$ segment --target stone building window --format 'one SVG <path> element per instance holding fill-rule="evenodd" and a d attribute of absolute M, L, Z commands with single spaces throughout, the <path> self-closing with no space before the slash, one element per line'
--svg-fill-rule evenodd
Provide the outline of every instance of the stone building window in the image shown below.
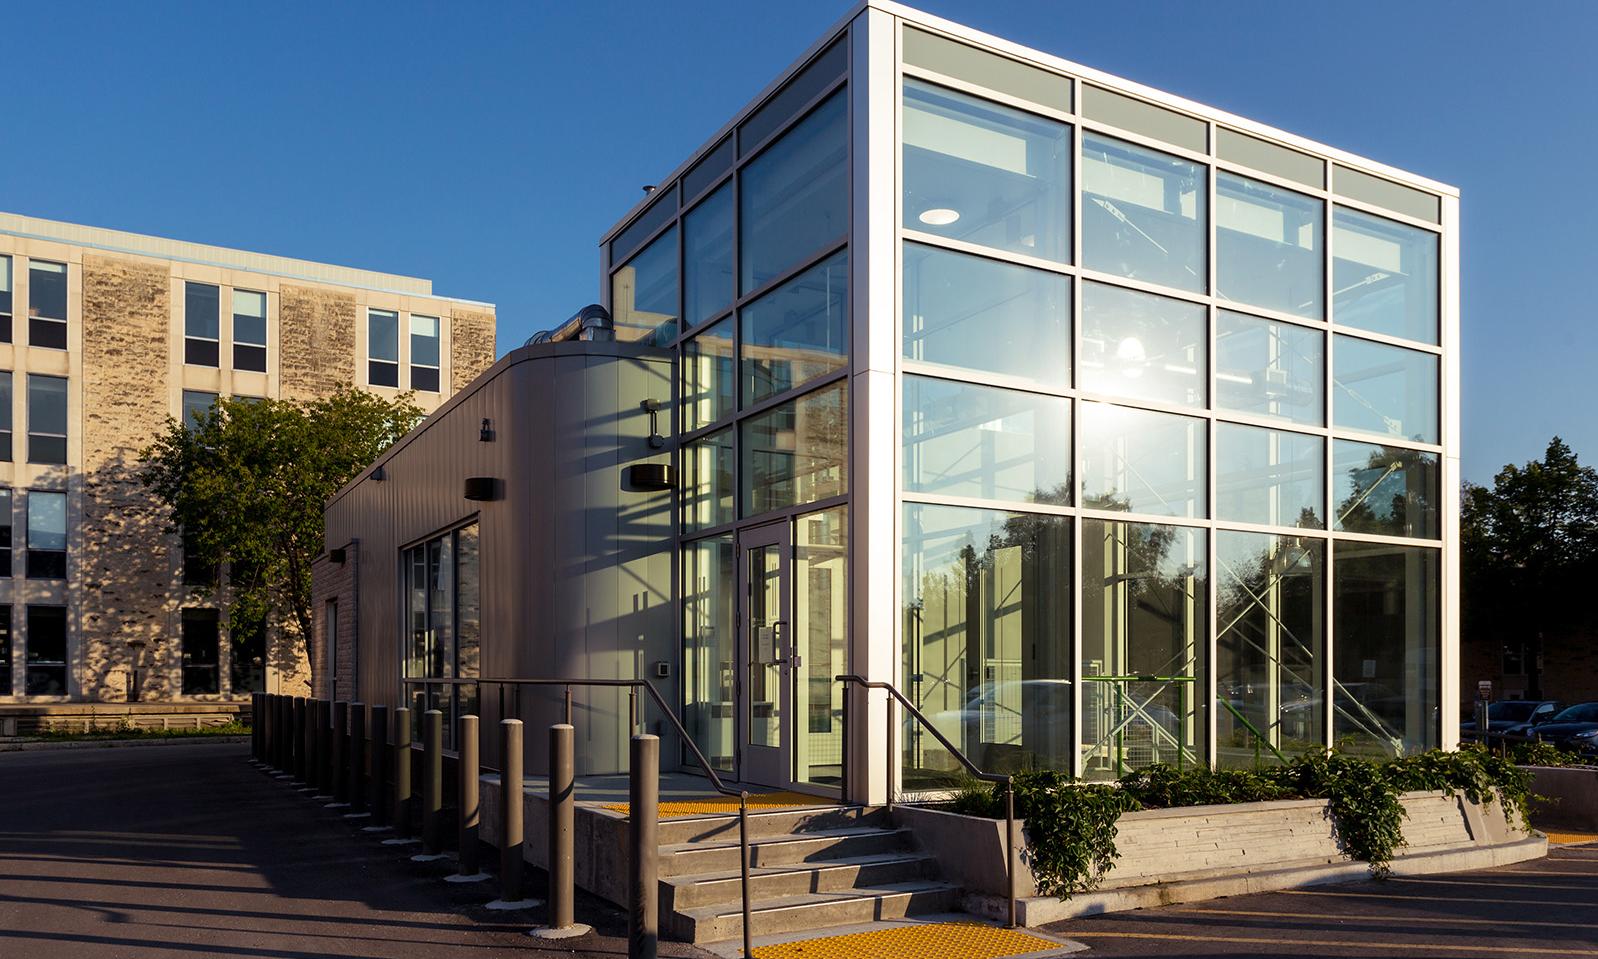
<path fill-rule="evenodd" d="M 0 696 L 9 696 L 13 694 L 12 640 L 11 617 L 11 605 L 0 605 Z"/>
<path fill-rule="evenodd" d="M 29 345 L 62 350 L 67 349 L 67 264 L 32 260 L 29 269 Z"/>
<path fill-rule="evenodd" d="M 9 371 L 0 371 L 0 460 L 8 462 L 13 461 L 13 373 Z"/>
<path fill-rule="evenodd" d="M 12 298 L 13 292 L 12 261 L 9 256 L 0 256 L 0 342 L 12 343 L 12 317 L 13 311 Z"/>
<path fill-rule="evenodd" d="M 30 489 L 27 498 L 27 577 L 34 579 L 66 579 L 67 555 L 66 493 Z"/>
<path fill-rule="evenodd" d="M 12 531 L 13 525 L 12 502 L 12 490 L 3 488 L 0 492 L 0 577 L 10 577 L 12 573 Z M 0 691 L 7 688 L 4 684 L 0 684 Z"/>
<path fill-rule="evenodd" d="M 267 372 L 267 317 L 265 293 L 245 290 L 234 290 L 232 295 L 233 301 L 233 365 L 236 370 Z"/>
<path fill-rule="evenodd" d="M 393 311 L 370 309 L 368 313 L 368 383 L 374 386 L 399 387 L 399 316 Z"/>
<path fill-rule="evenodd" d="M 184 390 L 182 394 L 182 426 L 191 431 L 198 430 L 204 423 L 205 418 L 218 401 L 219 395 L 215 392 Z"/>
<path fill-rule="evenodd" d="M 185 313 L 184 317 L 185 339 L 185 364 L 213 367 L 219 366 L 219 315 L 220 289 L 216 285 L 188 282 L 185 285 Z"/>
<path fill-rule="evenodd" d="M 67 609 L 63 606 L 28 605 L 27 610 L 26 663 L 25 695 L 34 696 L 59 696 L 67 694 L 66 660 L 67 656 Z"/>
<path fill-rule="evenodd" d="M 440 392 L 440 321 L 438 317 L 412 315 L 410 319 L 411 351 L 410 388 L 417 391 L 430 392 Z"/>
<path fill-rule="evenodd" d="M 217 610 L 189 608 L 181 611 L 182 675 L 182 693 L 186 695 L 219 693 L 219 615 Z"/>
<path fill-rule="evenodd" d="M 67 461 L 67 437 L 68 421 L 67 378 L 30 374 L 28 378 L 28 461 L 32 463 L 64 465 Z"/>
<path fill-rule="evenodd" d="M 266 628 L 264 621 L 246 625 L 232 625 L 232 632 L 230 676 L 231 692 L 235 694 L 265 691 L 265 670 Z"/>

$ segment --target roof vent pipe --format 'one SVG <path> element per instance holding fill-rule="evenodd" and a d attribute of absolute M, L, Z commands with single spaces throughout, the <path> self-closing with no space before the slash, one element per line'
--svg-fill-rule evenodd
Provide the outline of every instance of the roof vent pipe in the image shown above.
<path fill-rule="evenodd" d="M 604 307 L 598 304 L 592 304 L 583 308 L 557 328 L 536 333 L 526 341 L 526 345 L 569 340 L 598 341 L 608 341 L 614 339 L 614 327 L 612 317 Z"/>

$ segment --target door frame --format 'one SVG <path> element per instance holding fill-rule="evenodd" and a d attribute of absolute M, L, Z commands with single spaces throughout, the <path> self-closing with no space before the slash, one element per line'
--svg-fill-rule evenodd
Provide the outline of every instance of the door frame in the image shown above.
<path fill-rule="evenodd" d="M 790 517 L 738 530 L 736 538 L 736 558 L 738 573 L 736 620 L 737 624 L 735 701 L 737 757 L 735 766 L 739 781 L 786 790 L 792 787 L 796 728 L 793 712 L 795 703 L 794 683 L 799 667 L 792 631 L 794 603 L 793 562 L 793 525 Z M 753 551 L 775 547 L 779 558 L 778 617 L 769 617 L 758 628 L 772 629 L 770 660 L 760 660 L 776 667 L 776 716 L 774 745 L 756 743 L 753 716 L 754 666 L 759 645 L 753 620 L 755 583 L 750 561 Z"/>

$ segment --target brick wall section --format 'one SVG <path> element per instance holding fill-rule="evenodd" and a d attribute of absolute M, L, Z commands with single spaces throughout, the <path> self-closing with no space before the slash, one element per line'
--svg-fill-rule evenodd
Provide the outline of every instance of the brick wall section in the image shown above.
<path fill-rule="evenodd" d="M 1598 700 L 1598 634 L 1587 630 L 1551 630 L 1543 635 L 1540 680 L 1542 698 L 1574 703 Z M 1483 630 L 1486 636 L 1462 639 L 1460 686 L 1462 707 L 1468 710 L 1476 694 L 1477 683 L 1482 680 L 1494 681 L 1494 699 L 1509 698 L 1510 693 L 1530 694 L 1530 677 L 1524 674 L 1508 675 L 1504 673 L 1503 647 L 1506 642 L 1527 643 L 1527 656 L 1534 645 L 1533 638 L 1518 634 L 1507 635 Z"/>
<path fill-rule="evenodd" d="M 358 642 L 357 583 L 358 545 L 352 542 L 345 546 L 346 561 L 341 565 L 333 563 L 326 552 L 317 559 L 312 569 L 312 590 L 315 627 L 308 656 L 311 675 L 310 688 L 314 696 L 336 700 L 354 701 L 357 693 L 356 675 Z M 338 673 L 336 687 L 330 686 L 328 651 L 330 638 L 327 634 L 327 604 L 333 600 L 338 602 L 337 636 L 331 638 L 337 651 Z"/>
<path fill-rule="evenodd" d="M 285 399 L 305 400 L 324 396 L 341 387 L 351 385 L 356 379 L 355 359 L 356 327 L 359 318 L 355 296 L 341 291 L 301 287 L 282 284 L 279 293 L 279 336 L 281 396 Z"/>
<path fill-rule="evenodd" d="M 80 604 L 82 699 L 123 700 L 127 694 L 129 639 L 145 639 L 149 666 L 142 689 L 145 700 L 165 699 L 179 691 L 180 644 L 169 628 L 176 589 L 169 558 L 176 540 L 165 532 L 168 513 L 147 494 L 137 477 L 140 450 L 163 430 L 168 416 L 168 335 L 170 290 L 168 265 L 87 253 L 83 259 L 82 334 L 82 515 L 72 579 Z"/>
<path fill-rule="evenodd" d="M 451 314 L 451 362 L 453 369 L 451 388 L 456 391 L 467 385 L 493 363 L 496 355 L 496 327 L 494 313 L 456 309 Z"/>

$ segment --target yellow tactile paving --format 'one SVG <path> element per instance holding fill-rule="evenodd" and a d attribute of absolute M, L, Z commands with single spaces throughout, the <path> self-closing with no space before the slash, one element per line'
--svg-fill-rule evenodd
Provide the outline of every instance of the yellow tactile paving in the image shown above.
<path fill-rule="evenodd" d="M 667 818 L 702 815 L 718 815 L 739 812 L 739 802 L 738 798 L 717 795 L 689 800 L 659 802 L 659 814 L 661 818 Z M 824 798 L 791 792 L 773 792 L 769 793 L 751 793 L 748 800 L 748 808 L 753 811 L 831 805 Z M 630 803 L 610 803 L 600 808 L 628 815 L 630 810 Z"/>
<path fill-rule="evenodd" d="M 1561 845 L 1589 843 L 1598 841 L 1598 834 L 1591 833 L 1543 830 L 1550 843 Z"/>
<path fill-rule="evenodd" d="M 1062 950 L 1061 943 L 1019 931 L 971 923 L 952 922 L 916 924 L 757 947 L 754 951 L 755 959 L 874 959 L 891 956 L 895 959 L 993 959 Z"/>

